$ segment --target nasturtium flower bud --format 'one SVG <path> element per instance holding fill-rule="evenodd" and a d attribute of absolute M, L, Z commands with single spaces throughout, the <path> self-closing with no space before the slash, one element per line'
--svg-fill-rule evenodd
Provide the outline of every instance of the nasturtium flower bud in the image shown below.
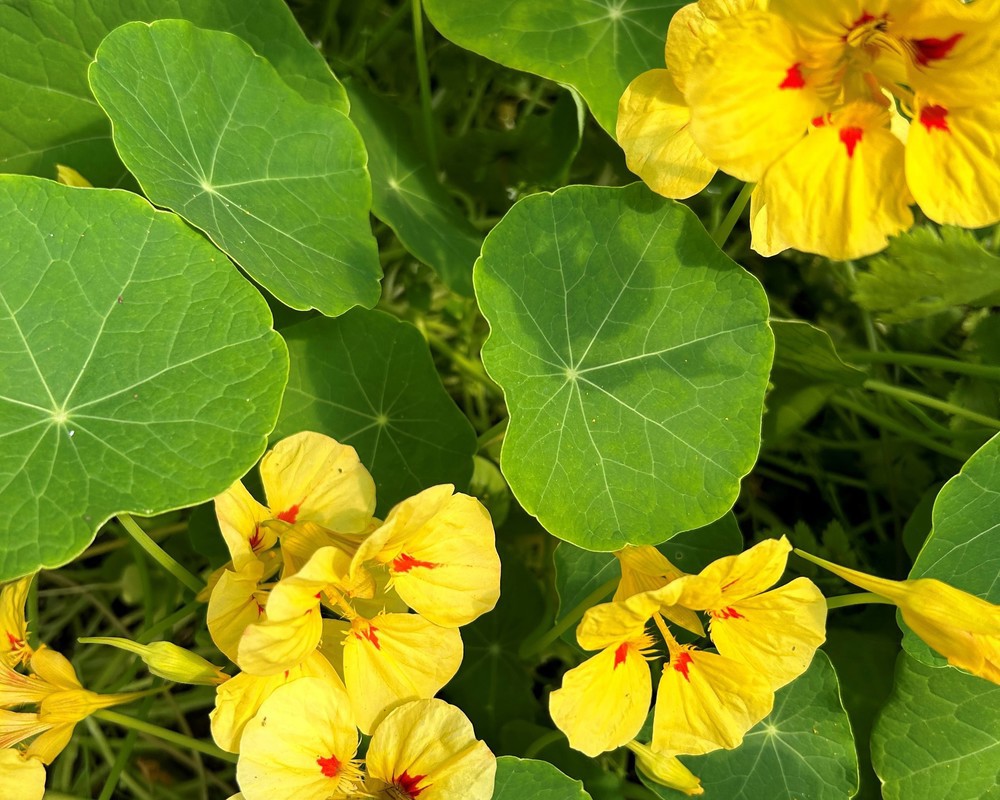
<path fill-rule="evenodd" d="M 162 641 L 144 644 L 117 637 L 89 637 L 78 639 L 81 644 L 103 644 L 133 653 L 139 656 L 147 666 L 152 674 L 179 683 L 217 685 L 230 678 L 222 670 L 195 653 L 170 642 Z"/>
<path fill-rule="evenodd" d="M 477 740 L 471 724 L 459 709 L 436 698 L 406 703 L 390 712 L 374 731 L 366 756 L 366 770 L 365 791 L 381 800 L 487 800 L 493 796 L 496 770 L 496 758 L 484 742 Z"/>
<path fill-rule="evenodd" d="M 913 632 L 947 660 L 949 664 L 1000 685 L 1000 606 L 991 603 L 933 578 L 922 578 L 898 581 L 880 578 L 841 566 L 796 549 L 798 554 L 832 572 L 848 582 L 891 601 L 900 609 L 903 619 Z"/>
<path fill-rule="evenodd" d="M 634 740 L 625 744 L 635 754 L 637 771 L 647 779 L 690 796 L 700 795 L 704 793 L 699 778 L 692 773 L 674 756 L 669 756 L 656 753 L 648 746 Z"/>

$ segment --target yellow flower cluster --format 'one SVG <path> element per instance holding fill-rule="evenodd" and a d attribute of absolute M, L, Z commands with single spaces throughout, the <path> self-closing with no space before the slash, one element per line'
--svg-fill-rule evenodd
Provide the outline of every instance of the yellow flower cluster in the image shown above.
<path fill-rule="evenodd" d="M 359 731 L 374 735 L 367 757 L 365 792 L 394 798 L 447 797 L 448 781 L 468 781 L 461 797 L 488 798 L 492 794 L 494 759 L 459 710 L 432 698 L 457 672 L 464 654 L 459 628 L 492 609 L 499 598 L 500 563 L 490 516 L 479 502 L 447 485 L 432 487 L 394 506 L 383 522 L 374 518 L 375 484 L 353 449 L 320 434 L 305 432 L 282 440 L 261 460 L 260 471 L 268 505 L 257 502 L 239 481 L 216 500 L 217 517 L 233 561 L 211 579 L 207 624 L 216 644 L 242 671 L 218 687 L 211 733 L 220 747 L 240 754 L 238 778 L 245 799 L 351 797 L 363 780 L 355 758 Z"/>
<path fill-rule="evenodd" d="M 701 793 L 700 783 L 674 756 L 738 747 L 747 731 L 771 712 L 775 691 L 804 673 L 825 636 L 826 601 L 815 585 L 803 577 L 766 592 L 784 573 L 790 546 L 786 539 L 764 541 L 739 555 L 718 559 L 696 575 L 684 575 L 653 547 L 628 547 L 618 553 L 623 577 L 613 600 L 587 610 L 578 628 L 577 639 L 582 648 L 601 652 L 565 674 L 561 688 L 550 695 L 550 715 L 574 748 L 592 756 L 624 745 L 636 752 L 638 768 L 654 779 L 692 795 Z M 657 688 L 651 741 L 648 747 L 633 742 L 646 718 L 652 698 L 652 676 L 647 661 L 655 655 L 654 637 L 647 627 L 652 620 L 668 656 Z M 717 654 L 679 643 L 667 625 L 667 620 L 701 637 L 706 633 L 697 611 L 706 613 Z"/>
<path fill-rule="evenodd" d="M 751 198 L 752 248 L 767 256 L 790 247 L 842 260 L 881 251 L 889 238 L 913 224 L 913 202 L 935 222 L 980 228 L 1000 221 L 1000 104 L 997 91 L 1000 72 L 1000 4 L 988 2 L 963 3 L 959 0 L 701 0 L 681 8 L 671 20 L 666 43 L 666 68 L 647 72 L 633 81 L 621 99 L 617 135 L 630 167 L 655 191 L 674 199 L 691 196 L 706 186 L 718 167 L 744 181 L 758 182 Z"/>
<path fill-rule="evenodd" d="M 29 646 L 24 606 L 32 575 L 2 586 L 0 590 L 0 783 L 4 788 L 3 797 L 9 800 L 41 800 L 44 794 L 45 766 L 51 763 L 68 744 L 77 723 L 96 711 L 136 699 L 144 693 L 99 694 L 83 688 L 70 662 L 62 655 L 43 644 L 35 650 Z M 18 671 L 17 667 L 27 667 L 27 673 Z"/>

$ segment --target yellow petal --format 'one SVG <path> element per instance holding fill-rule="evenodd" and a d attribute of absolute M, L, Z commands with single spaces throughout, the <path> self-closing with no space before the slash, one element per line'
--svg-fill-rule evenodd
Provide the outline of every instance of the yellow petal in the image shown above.
<path fill-rule="evenodd" d="M 72 737 L 75 727 L 75 723 L 54 725 L 36 737 L 24 751 L 26 757 L 38 759 L 44 764 L 50 764 L 66 748 Z"/>
<path fill-rule="evenodd" d="M 7 800 L 42 800 L 44 794 L 46 776 L 44 766 L 40 760 L 33 758 L 26 758 L 18 749 L 2 749 L 0 753 L 0 783 L 3 787 L 3 797 Z"/>
<path fill-rule="evenodd" d="M 353 761 L 357 751 L 358 737 L 350 716 L 350 706 L 343 688 L 336 683 L 312 677 L 303 677 L 278 688 L 263 702 L 258 712 L 245 727 L 240 743 L 240 757 L 237 767 L 238 784 L 246 800 L 323 800 L 350 797 L 359 784 L 359 773 Z"/>
<path fill-rule="evenodd" d="M 652 594 L 662 602 L 671 605 L 679 604 L 687 608 L 701 610 L 722 608 L 763 592 L 779 580 L 785 568 L 791 547 L 785 536 L 778 539 L 767 539 L 737 555 L 724 557 L 711 563 L 697 575 L 688 575 L 672 582 L 663 589 Z"/>
<path fill-rule="evenodd" d="M 647 623 L 660 606 L 652 593 L 641 593 L 627 598 L 623 601 L 604 603 L 591 607 L 585 612 L 576 632 L 578 642 L 584 650 L 596 650 L 618 645 L 625 641 L 642 637 Z"/>
<path fill-rule="evenodd" d="M 927 578 L 899 581 L 884 579 L 846 568 L 797 550 L 798 554 L 859 587 L 888 599 L 898 606 L 906 623 L 914 633 L 947 659 L 949 663 L 1000 685 L 1000 606 L 994 604 L 935 579 Z"/>
<path fill-rule="evenodd" d="M 360 461 L 354 448 L 341 444 L 329 437 L 314 432 L 304 432 L 281 440 L 261 461 L 260 472 L 273 517 L 291 523 L 307 520 L 340 532 L 355 533 L 365 530 L 371 521 L 375 506 L 375 487 L 372 478 Z"/>
<path fill-rule="evenodd" d="M 669 198 L 686 198 L 698 193 L 710 182 L 717 169 L 702 153 L 690 135 L 690 110 L 667 69 L 647 71 L 632 81 L 620 99 L 616 137 L 625 154 L 628 168 L 641 178 L 654 191 Z"/>
<path fill-rule="evenodd" d="M 835 259 L 851 259 L 877 252 L 888 245 L 888 237 L 906 230 L 912 225 L 911 196 L 905 182 L 904 147 L 888 128 L 889 116 L 884 109 L 872 103 L 855 103 L 845 108 L 811 133 L 768 170 L 760 186 L 768 209 L 768 224 L 778 240 L 802 251 L 816 253 Z"/>
<path fill-rule="evenodd" d="M 712 640 L 721 655 L 744 663 L 767 679 L 772 689 L 778 689 L 804 673 L 809 666 L 816 650 L 825 640 L 826 600 L 817 587 L 807 578 L 797 578 L 784 586 L 737 602 L 731 606 L 710 611 Z"/>
<path fill-rule="evenodd" d="M 644 592 L 656 591 L 684 574 L 654 547 L 648 546 L 628 546 L 615 553 L 620 562 L 622 577 L 613 599 L 619 601 Z M 682 606 L 660 606 L 660 612 L 673 622 L 698 636 L 704 636 L 704 628 L 697 614 Z"/>
<path fill-rule="evenodd" d="M 53 724 L 40 721 L 38 713 L 26 712 L 17 712 L 0 709 L 0 750 L 12 747 L 29 738 L 44 732 L 52 728 Z"/>
<path fill-rule="evenodd" d="M 30 662 L 30 669 L 41 678 L 59 689 L 70 690 L 82 689 L 82 686 L 71 663 L 60 653 L 42 644 L 32 655 Z"/>
<path fill-rule="evenodd" d="M 658 688 L 654 715 L 652 749 L 661 754 L 704 754 L 721 748 L 731 749 L 740 745 L 747 731 L 770 713 L 774 699 L 774 693 L 765 678 L 744 664 L 715 654 L 692 650 L 682 650 L 664 668 Z"/>
<path fill-rule="evenodd" d="M 315 607 L 296 617 L 279 621 L 266 620 L 249 625 L 245 630 L 239 642 L 237 663 L 243 671 L 254 675 L 265 676 L 278 674 L 299 665 L 312 653 L 316 651 L 322 635 L 322 620 L 319 601 L 315 600 Z"/>
<path fill-rule="evenodd" d="M 682 94 L 684 89 L 686 76 L 694 64 L 699 53 L 712 36 L 717 33 L 718 27 L 715 20 L 706 15 L 701 3 L 694 2 L 683 6 L 677 10 L 671 18 L 668 28 L 665 52 L 666 64 L 673 79 L 672 82 Z"/>
<path fill-rule="evenodd" d="M 342 681 L 333 666 L 319 652 L 312 654 L 300 665 L 286 672 L 271 676 L 254 676 L 241 672 L 218 687 L 216 694 L 215 707 L 210 714 L 212 736 L 217 745 L 225 751 L 238 753 L 240 738 L 247 723 L 258 711 L 263 702 L 279 687 L 302 677 L 314 677 L 343 686 Z"/>
<path fill-rule="evenodd" d="M 423 800 L 488 800 L 493 796 L 496 767 L 496 759 L 484 742 L 477 740 L 471 724 L 459 709 L 441 700 L 427 699 L 406 703 L 391 711 L 374 731 L 366 756 L 366 787 L 369 791 L 395 787 L 395 796 L 419 798 Z"/>
<path fill-rule="evenodd" d="M 0 661 L 12 667 L 27 660 L 32 653 L 27 643 L 27 625 L 25 617 L 25 602 L 34 575 L 30 575 L 4 584 L 0 588 Z"/>
<path fill-rule="evenodd" d="M 262 523 L 272 517 L 271 512 L 252 497 L 241 481 L 237 481 L 220 495 L 215 498 L 216 515 L 222 535 L 227 545 L 234 567 L 238 571 L 246 568 L 255 558 L 256 553 L 265 552 L 275 544 L 277 538 L 274 532 L 262 527 Z"/>
<path fill-rule="evenodd" d="M 358 617 L 353 621 L 351 634 L 346 638 L 344 646 L 344 676 L 358 728 L 368 734 L 389 710 L 405 701 L 431 698 L 453 677 L 462 661 L 463 648 L 459 630 L 439 627 L 415 614 L 384 614 L 369 621 Z"/>
<path fill-rule="evenodd" d="M 442 627 L 457 627 L 467 624 L 494 608 L 499 597 L 500 585 L 500 561 L 496 549 L 494 528 L 488 513 L 479 501 L 462 493 L 452 494 L 454 486 L 448 485 L 430 488 L 398 504 L 389 514 L 383 527 L 389 532 L 377 558 L 388 566 L 391 584 L 401 599 L 422 616 Z"/>
<path fill-rule="evenodd" d="M 347 553 L 354 554 L 364 537 L 357 534 L 343 534 L 330 530 L 310 521 L 301 522 L 293 525 L 279 520 L 271 520 L 266 526 L 275 531 L 280 539 L 284 575 L 291 575 L 301 570 L 315 552 L 322 547 L 335 546 Z"/>
<path fill-rule="evenodd" d="M 788 242 L 781 239 L 774 233 L 773 228 L 769 223 L 766 203 L 759 185 L 751 192 L 750 210 L 751 248 L 762 256 L 769 257 L 784 251 L 791 246 Z"/>
<path fill-rule="evenodd" d="M 296 573 L 279 581 L 270 594 L 266 608 L 269 621 L 282 621 L 298 617 L 319 605 L 320 595 L 329 587 L 338 585 L 347 578 L 351 560 L 351 556 L 335 546 L 325 546 L 316 550 L 303 567 Z"/>
<path fill-rule="evenodd" d="M 635 754 L 637 771 L 644 775 L 647 779 L 690 796 L 700 795 L 704 793 L 699 778 L 692 773 L 675 757 L 655 753 L 651 748 L 633 740 L 626 745 Z"/>
<path fill-rule="evenodd" d="M 232 661 L 237 663 L 239 643 L 244 631 L 248 626 L 266 618 L 264 612 L 267 593 L 257 590 L 262 568 L 261 562 L 251 562 L 242 572 L 224 570 L 212 591 L 207 608 L 207 624 L 213 643 Z"/>
<path fill-rule="evenodd" d="M 805 66 L 808 56 L 789 26 L 781 17 L 761 11 L 752 11 L 719 21 L 719 32 L 701 52 L 686 78 L 685 96 L 691 108 L 691 135 L 706 157 L 714 164 L 742 180 L 757 181 L 771 164 L 785 153 L 804 136 L 812 119 L 823 113 L 826 109 Z"/>
<path fill-rule="evenodd" d="M 639 642 L 629 641 L 607 647 L 600 653 L 565 673 L 561 687 L 550 694 L 549 708 L 552 719 L 568 738 L 570 746 L 592 757 L 624 745 L 638 734 L 648 713 L 652 694 L 650 670 Z"/>
<path fill-rule="evenodd" d="M 936 222 L 976 228 L 1000 222 L 1000 104 L 994 101 L 964 108 L 930 103 L 922 99 L 914 116 L 905 150 L 905 166 L 907 183 L 921 209 Z"/>

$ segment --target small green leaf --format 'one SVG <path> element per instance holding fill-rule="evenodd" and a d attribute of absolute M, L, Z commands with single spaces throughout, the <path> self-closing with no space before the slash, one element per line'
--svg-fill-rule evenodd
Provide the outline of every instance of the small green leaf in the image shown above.
<path fill-rule="evenodd" d="M 0 213 L 5 233 L 0 245 L 0 372 L 5 377 L 0 409 L 0 474 L 6 476 L 0 486 L 0 580 L 67 563 L 84 549 L 107 518 L 124 510 L 146 516 L 208 500 L 246 472 L 261 454 L 277 414 L 287 372 L 287 354 L 263 299 L 216 249 L 172 214 L 157 212 L 138 196 L 118 191 L 73 188 L 34 178 L 7 175 L 0 179 Z"/>
<path fill-rule="evenodd" d="M 680 757 L 686 766 L 702 780 L 705 800 L 760 800 L 764 798 L 823 800 L 841 800 L 854 796 L 858 787 L 858 762 L 850 724 L 840 698 L 837 676 L 827 656 L 820 650 L 805 674 L 777 692 L 773 712 L 747 734 L 742 745 L 734 750 L 721 750 L 699 757 Z M 647 786 L 660 798 L 681 798 L 683 794 L 644 780 Z"/>
<path fill-rule="evenodd" d="M 425 0 L 424 6 L 431 21 L 444 37 L 458 45 L 507 66 L 533 73 L 574 87 L 583 96 L 595 117 L 606 131 L 614 136 L 619 98 L 629 83 L 643 71 L 664 66 L 664 50 L 667 28 L 673 13 L 684 4 L 683 0 L 499 0 L 487 4 L 470 3 L 465 0 Z"/>
<path fill-rule="evenodd" d="M 433 268 L 453 291 L 472 296 L 472 267 L 479 254 L 483 237 L 459 211 L 454 200 L 437 179 L 420 144 L 421 139 L 411 134 L 418 124 L 397 107 L 357 84 L 350 84 L 349 91 L 352 104 L 351 119 L 357 126 L 367 145 L 373 192 L 373 213 L 391 227 L 403 245 L 417 258 Z"/>
<path fill-rule="evenodd" d="M 876 724 L 872 739 L 872 760 L 876 771 L 883 782 L 883 797 L 887 800 L 995 800 L 1000 797 L 998 778 L 1000 751 L 997 722 L 1000 717 L 1000 686 L 950 667 L 934 668 L 923 664 L 902 653 L 897 663 L 895 690 Z"/>
<path fill-rule="evenodd" d="M 58 162 L 78 169 L 96 186 L 120 186 L 127 174 L 112 145 L 110 123 L 94 100 L 87 82 L 87 69 L 101 40 L 112 30 L 127 22 L 174 18 L 184 18 L 202 27 L 236 33 L 276 67 L 284 80 L 310 102 L 325 103 L 346 113 L 348 106 L 346 94 L 315 47 L 309 44 L 283 0 L 93 0 L 83 3 L 73 0 L 6 0 L 0 4 L 0 29 L 6 33 L 0 53 L 0 108 L 4 108 L 4 123 L 0 130 L 0 172 L 28 173 L 53 178 Z"/>
<path fill-rule="evenodd" d="M 775 338 L 774 369 L 792 371 L 807 378 L 816 383 L 831 383 L 857 387 L 867 378 L 864 372 L 843 362 L 837 353 L 832 340 L 826 332 L 806 322 L 795 320 L 781 320 L 771 319 L 771 325 Z"/>
<path fill-rule="evenodd" d="M 467 487 L 472 474 L 476 439 L 474 430 L 443 388 L 426 343 L 418 331 L 411 325 L 382 312 L 357 309 L 335 320 L 318 317 L 284 329 L 291 360 L 290 376 L 274 438 L 280 438 L 302 430 L 320 431 L 354 447 L 376 482 L 379 514 L 387 512 L 394 504 L 434 484 L 453 483 L 461 491 Z"/>
<path fill-rule="evenodd" d="M 501 468 L 520 504 L 556 536 L 588 549 L 615 550 L 627 543 L 655 544 L 719 518 L 731 507 L 758 451 L 763 398 L 773 351 L 765 294 L 757 281 L 718 250 L 691 211 L 636 184 L 622 188 L 576 186 L 528 197 L 516 204 L 488 236 L 474 274 L 477 297 L 492 330 L 483 350 L 484 366 L 504 390 L 511 419 L 501 455 Z"/>
<path fill-rule="evenodd" d="M 855 299 L 862 307 L 875 312 L 886 321 L 899 322 L 927 317 L 958 305 L 985 306 L 995 304 L 1000 297 L 1000 259 L 986 251 L 969 231 L 956 228 L 942 228 L 939 233 L 929 227 L 919 227 L 892 239 L 886 253 L 870 261 L 870 272 L 859 274 Z"/>
<path fill-rule="evenodd" d="M 590 800 L 590 795 L 584 790 L 581 782 L 569 778 L 552 765 L 546 762 L 529 759 L 522 759 L 511 756 L 503 756 L 497 759 L 497 773 L 493 800 Z"/>
<path fill-rule="evenodd" d="M 373 306 L 379 295 L 381 270 L 367 212 L 372 198 L 362 137 L 347 117 L 333 108 L 306 102 L 283 82 L 277 71 L 240 39 L 230 34 L 199 29 L 184 21 L 172 20 L 150 24 L 132 22 L 113 31 L 101 44 L 90 70 L 91 90 L 114 124 L 114 141 L 120 155 L 151 201 L 174 210 L 201 230 L 279 300 L 295 309 L 315 308 L 333 317 L 356 305 Z"/>
<path fill-rule="evenodd" d="M 932 516 L 932 529 L 924 544 L 910 573 L 910 578 L 928 577 L 937 579 L 996 604 L 1000 602 L 1000 528 L 996 525 L 1000 511 L 1000 433 L 970 457 L 959 473 L 943 486 L 934 501 Z M 932 651 L 910 631 L 906 629 L 902 645 L 910 655 L 926 664 L 938 666 L 944 663 L 943 658 Z"/>

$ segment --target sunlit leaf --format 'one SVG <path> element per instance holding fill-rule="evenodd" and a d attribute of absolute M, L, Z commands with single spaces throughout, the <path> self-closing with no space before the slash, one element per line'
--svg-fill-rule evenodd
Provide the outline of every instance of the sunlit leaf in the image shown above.
<path fill-rule="evenodd" d="M 277 72 L 240 39 L 227 33 L 199 29 L 182 20 L 129 24 L 114 30 L 102 43 L 89 73 L 94 95 L 114 122 L 114 141 L 121 157 L 152 202 L 172 209 L 199 228 L 280 301 L 296 309 L 315 308 L 332 317 L 356 305 L 371 306 L 378 299 L 381 271 L 368 217 L 371 194 L 362 139 L 348 117 L 333 108 L 307 102 L 285 84 Z"/>
<path fill-rule="evenodd" d="M 502 756 L 497 761 L 497 772 L 493 800 L 565 800 L 590 800 L 590 795 L 585 792 L 581 783 L 568 777 L 547 762 L 529 759 L 522 759 L 511 756 Z"/>
<path fill-rule="evenodd" d="M 0 4 L 0 29 L 5 32 L 0 54 L 0 108 L 4 108 L 0 137 L 0 171 L 55 177 L 55 164 L 62 163 L 78 170 L 97 186 L 118 186 L 126 179 L 126 172 L 112 145 L 110 122 L 94 100 L 87 82 L 87 69 L 102 38 L 124 22 L 176 18 L 187 19 L 202 27 L 236 33 L 276 67 L 285 81 L 309 101 L 326 103 L 346 113 L 348 99 L 319 52 L 306 40 L 283 0 L 88 0 L 6 0 Z"/>
<path fill-rule="evenodd" d="M 317 317 L 284 330 L 291 358 L 291 371 L 274 440 L 302 430 L 318 430 L 354 447 L 376 481 L 379 513 L 385 513 L 394 504 L 431 485 L 450 482 L 463 491 L 471 479 L 476 441 L 474 430 L 443 388 L 422 335 L 411 325 L 382 312 L 357 309 L 336 320 Z"/>
<path fill-rule="evenodd" d="M 1000 717 L 1000 686 L 950 667 L 936 668 L 925 665 L 902 653 L 897 664 L 894 693 L 876 723 L 872 738 L 872 760 L 876 771 L 883 782 L 884 800 L 992 800 L 998 796 L 998 765 L 1000 761 L 1000 738 L 997 734 L 997 722 Z"/>
<path fill-rule="evenodd" d="M 65 563 L 79 554 L 110 515 L 124 511 L 148 515 L 208 500 L 249 469 L 261 454 L 277 414 L 287 372 L 287 354 L 263 299 L 216 249 L 174 215 L 156 211 L 140 198 L 124 192 L 72 188 L 31 177 L 0 177 L 0 217 L 5 235 L 0 243 L 0 368 L 4 380 L 0 409 L 0 475 L 0 580 Z"/>
<path fill-rule="evenodd" d="M 525 198 L 489 233 L 474 275 L 477 297 L 492 330 L 482 354 L 488 373 L 503 387 L 511 417 L 500 464 L 515 496 L 554 535 L 589 549 L 614 550 L 628 543 L 657 543 L 720 518 L 735 501 L 741 479 L 752 466 L 758 450 L 763 397 L 773 351 L 765 294 L 756 280 L 717 249 L 692 213 L 682 205 L 657 197 L 638 184 L 619 189 L 577 186 Z"/>
<path fill-rule="evenodd" d="M 470 3 L 465 0 L 425 0 L 424 6 L 431 21 L 445 37 L 460 46 L 505 65 L 573 86 L 585 99 L 598 121 L 607 132 L 614 134 L 619 99 L 630 81 L 645 70 L 664 66 L 664 46 L 668 24 L 674 12 L 685 3 L 681 0 L 497 0 L 488 4 Z"/>

